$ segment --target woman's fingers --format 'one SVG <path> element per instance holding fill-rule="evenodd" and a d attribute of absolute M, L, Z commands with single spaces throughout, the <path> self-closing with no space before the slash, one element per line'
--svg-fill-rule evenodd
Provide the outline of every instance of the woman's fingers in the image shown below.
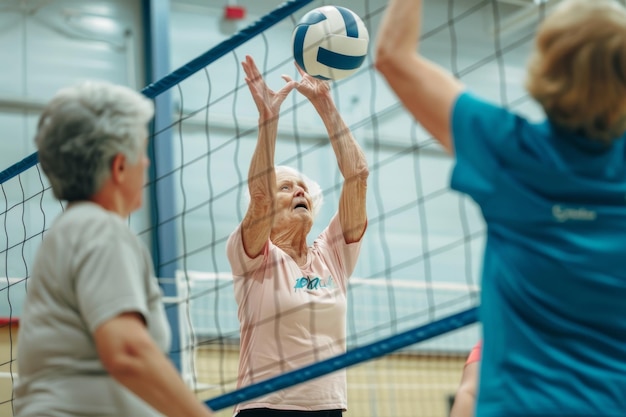
<path fill-rule="evenodd" d="M 307 73 L 296 63 L 298 62 L 294 62 L 294 64 L 296 67 L 300 75 L 304 76 Z"/>

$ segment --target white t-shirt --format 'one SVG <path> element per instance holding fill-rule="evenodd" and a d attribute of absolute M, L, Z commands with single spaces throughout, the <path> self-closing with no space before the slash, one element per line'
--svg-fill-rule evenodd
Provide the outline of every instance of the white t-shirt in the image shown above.
<path fill-rule="evenodd" d="M 359 254 L 361 243 L 345 244 L 339 218 L 335 215 L 328 226 L 315 241 L 308 251 L 306 265 L 302 268 L 287 254 L 268 240 L 262 254 L 251 260 L 244 251 L 240 226 L 232 233 L 227 244 L 227 252 L 234 278 L 234 286 L 241 332 L 238 387 L 243 387 L 342 353 L 346 352 L 346 298 L 347 280 L 353 271 Z M 308 411 L 334 409 L 347 409 L 347 393 L 345 369 L 241 404 L 234 409 L 265 408 Z"/>
<path fill-rule="evenodd" d="M 121 217 L 93 203 L 84 202 L 74 205 L 59 216 L 45 235 L 35 259 L 20 323 L 18 342 L 18 359 L 19 379 L 15 392 L 15 404 L 16 417 L 47 416 L 81 416 L 152 417 L 161 415 L 109 376 L 100 361 L 92 334 L 99 325 L 125 312 L 138 312 L 145 318 L 148 331 L 159 347 L 165 352 L 169 349 L 170 333 L 161 298 L 161 293 L 153 273 L 151 258 L 146 248 L 132 232 Z"/>

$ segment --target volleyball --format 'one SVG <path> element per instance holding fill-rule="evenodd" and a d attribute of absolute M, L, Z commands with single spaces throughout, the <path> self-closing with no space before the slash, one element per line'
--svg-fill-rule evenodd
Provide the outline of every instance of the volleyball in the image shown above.
<path fill-rule="evenodd" d="M 336 6 L 323 6 L 307 12 L 300 20 L 294 29 L 292 36 L 292 43 L 294 59 L 300 68 L 310 75 L 319 79 L 330 80 L 338 80 L 348 77 L 357 71 L 366 58 L 369 42 L 369 34 L 361 18 L 352 11 L 344 7 Z"/>

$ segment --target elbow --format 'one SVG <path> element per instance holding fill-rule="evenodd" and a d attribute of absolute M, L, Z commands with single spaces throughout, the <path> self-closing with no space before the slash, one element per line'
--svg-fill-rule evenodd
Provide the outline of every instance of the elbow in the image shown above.
<path fill-rule="evenodd" d="M 387 74 L 394 65 L 394 54 L 389 49 L 386 45 L 378 45 L 376 49 L 374 62 L 374 66 L 378 72 L 384 75 Z"/>
<path fill-rule="evenodd" d="M 414 74 L 419 66 L 421 66 L 422 60 L 421 56 L 413 49 L 409 49 L 403 45 L 388 45 L 384 44 L 377 47 L 374 60 L 374 66 L 378 72 L 382 74 L 386 78 L 406 78 L 407 73 Z"/>
<path fill-rule="evenodd" d="M 357 174 L 357 178 L 359 178 L 362 182 L 367 183 L 367 180 L 369 176 L 370 172 L 368 167 L 367 164 L 364 164 L 358 169 Z"/>
<path fill-rule="evenodd" d="M 386 62 L 386 58 L 384 52 L 381 52 L 380 48 L 379 47 L 376 51 L 374 62 L 374 66 L 377 71 L 384 74 Z"/>
<path fill-rule="evenodd" d="M 345 180 L 366 183 L 370 173 L 365 155 L 361 153 L 356 159 L 357 159 L 356 163 L 350 167 L 349 171 L 342 171 L 342 176 L 343 174 Z"/>
<path fill-rule="evenodd" d="M 268 193 L 263 190 L 257 190 L 250 193 L 250 200 L 251 207 L 255 207 L 256 210 L 267 213 L 274 213 L 275 211 L 276 201 L 274 193 Z"/>
<path fill-rule="evenodd" d="M 369 175 L 370 171 L 366 163 L 363 163 L 349 175 L 350 176 L 345 177 L 346 181 L 356 185 L 361 189 L 366 189 Z"/>
<path fill-rule="evenodd" d="M 131 361 L 128 361 L 123 358 L 115 358 L 115 359 L 106 363 L 103 362 L 105 369 L 111 377 L 117 381 L 121 381 L 129 379 L 134 377 L 140 373 L 138 368 L 134 366 Z"/>
<path fill-rule="evenodd" d="M 148 341 L 135 340 L 130 341 L 126 341 L 120 345 L 116 350 L 105 355 L 101 355 L 100 359 L 106 371 L 116 380 L 125 380 L 140 375 L 145 367 L 145 359 L 155 347 Z"/>

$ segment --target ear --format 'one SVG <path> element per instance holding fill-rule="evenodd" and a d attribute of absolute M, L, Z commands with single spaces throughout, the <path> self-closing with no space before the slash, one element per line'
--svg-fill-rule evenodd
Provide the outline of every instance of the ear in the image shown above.
<path fill-rule="evenodd" d="M 126 157 L 121 153 L 117 153 L 113 159 L 111 165 L 111 178 L 114 183 L 119 183 L 123 181 L 125 175 Z"/>

